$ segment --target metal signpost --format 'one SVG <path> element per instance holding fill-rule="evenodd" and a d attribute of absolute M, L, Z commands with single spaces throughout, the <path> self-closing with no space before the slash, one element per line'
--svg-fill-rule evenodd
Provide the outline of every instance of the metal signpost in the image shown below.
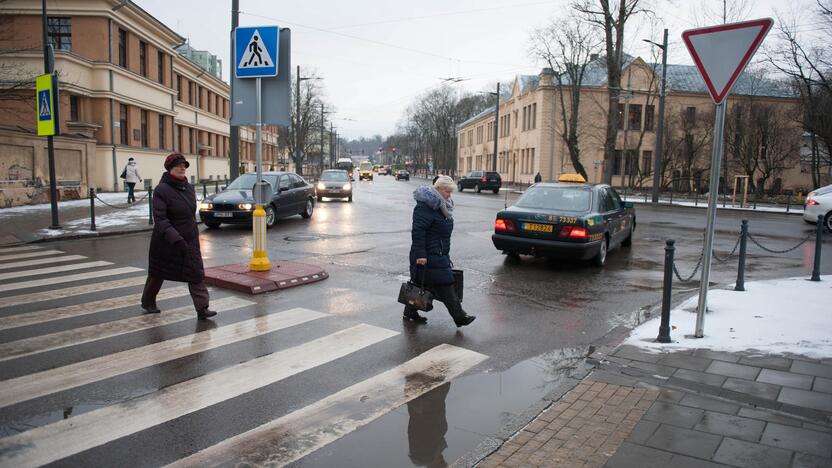
<path fill-rule="evenodd" d="M 700 338 L 704 336 L 704 318 L 707 307 L 707 296 L 709 284 L 720 172 L 720 165 L 723 153 L 726 106 L 725 101 L 731 89 L 770 30 L 773 24 L 773 20 L 767 18 L 751 21 L 683 31 L 682 38 L 703 78 L 710 94 L 716 106 L 713 139 L 707 222 L 700 287 L 694 336 Z"/>
<path fill-rule="evenodd" d="M 256 120 L 256 181 L 253 192 L 256 207 L 252 215 L 254 244 L 253 253 L 250 265 L 251 271 L 269 271 L 270 265 L 266 251 L 266 213 L 263 206 L 271 196 L 272 188 L 262 177 L 262 119 L 261 78 L 278 76 L 278 54 L 279 28 L 275 26 L 263 26 L 259 27 L 239 27 L 234 30 L 235 74 L 237 78 L 255 78 Z"/>

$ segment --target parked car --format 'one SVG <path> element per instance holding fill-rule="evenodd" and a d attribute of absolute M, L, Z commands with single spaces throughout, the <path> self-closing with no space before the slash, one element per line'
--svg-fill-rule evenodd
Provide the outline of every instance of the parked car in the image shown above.
<path fill-rule="evenodd" d="M 406 170 L 398 170 L 395 175 L 395 180 L 404 180 L 409 181 L 410 175 L 408 171 Z"/>
<path fill-rule="evenodd" d="M 631 245 L 636 224 L 636 214 L 632 203 L 622 201 L 615 189 L 607 185 L 563 182 L 549 182 L 532 185 L 515 205 L 497 213 L 495 224 L 495 230 L 492 239 L 494 247 L 510 255 L 526 254 L 534 256 L 591 260 L 595 266 L 605 265 L 608 251 L 619 245 L 627 247 Z"/>
<path fill-rule="evenodd" d="M 199 208 L 200 218 L 208 228 L 218 228 L 222 224 L 250 224 L 252 219 L 252 213 L 255 207 L 252 191 L 256 181 L 256 173 L 246 173 L 232 181 L 224 190 L 207 198 L 200 203 Z M 299 214 L 305 218 L 309 218 L 313 215 L 315 193 L 314 187 L 296 174 L 288 172 L 263 172 L 263 179 L 271 184 L 272 190 L 271 199 L 264 207 L 266 214 L 266 224 L 268 228 L 274 227 L 278 219 Z"/>
<path fill-rule="evenodd" d="M 489 171 L 472 171 L 461 177 L 457 183 L 458 189 L 461 193 L 465 189 L 474 189 L 478 194 L 483 190 L 490 190 L 497 195 L 501 187 L 501 177 L 497 172 Z"/>
<path fill-rule="evenodd" d="M 832 185 L 828 185 L 820 188 L 808 193 L 805 201 L 804 208 L 803 218 L 806 222 L 816 224 L 818 216 L 823 216 L 823 223 L 828 232 L 832 232 Z"/>
<path fill-rule="evenodd" d="M 353 191 L 351 181 L 346 170 L 326 170 L 321 173 L 321 177 L 316 186 L 316 194 L 318 203 L 322 201 L 323 197 L 334 198 L 347 198 L 349 202 L 352 202 Z"/>

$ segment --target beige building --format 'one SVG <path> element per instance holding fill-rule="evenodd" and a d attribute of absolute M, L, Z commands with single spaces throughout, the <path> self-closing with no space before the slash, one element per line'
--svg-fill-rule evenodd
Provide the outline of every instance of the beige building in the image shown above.
<path fill-rule="evenodd" d="M 551 69 L 543 69 L 538 76 L 519 76 L 501 93 L 498 130 L 497 169 L 505 182 L 531 183 L 538 171 L 544 180 L 556 180 L 560 174 L 575 172 L 563 134 L 563 118 L 559 86 Z M 712 131 L 714 106 L 695 67 L 682 65 L 668 65 L 664 149 L 664 186 L 680 190 L 705 190 L 711 153 L 710 136 Z M 619 131 L 612 171 L 614 186 L 651 187 L 658 105 L 659 69 L 638 58 L 628 57 L 622 76 L 622 90 L 619 107 Z M 799 155 L 801 143 L 800 106 L 798 99 L 775 83 L 743 75 L 734 88 L 728 104 L 729 117 L 734 106 L 752 102 L 768 105 L 778 110 L 785 137 L 778 142 L 779 148 L 787 156 L 787 168 L 769 176 L 767 188 L 776 183 L 785 188 L 804 188 L 812 183 L 800 169 Z M 590 63 L 582 86 L 578 130 L 580 160 L 591 182 L 598 182 L 602 178 L 608 92 L 604 62 L 600 59 Z M 492 168 L 494 106 L 458 126 L 458 172 Z M 736 176 L 744 174 L 743 169 L 729 163 L 727 182 L 730 190 Z M 564 86 L 564 102 L 569 103 L 568 88 Z M 730 157 L 731 146 L 726 145 L 726 156 Z"/>
<path fill-rule="evenodd" d="M 47 2 L 49 39 L 55 50 L 55 66 L 60 82 L 60 124 L 62 136 L 55 138 L 57 177 L 63 198 L 84 194 L 89 186 L 108 191 L 122 188 L 118 177 L 129 157 L 136 158 L 141 176 L 157 182 L 164 169 L 161 163 L 171 151 L 181 151 L 191 162 L 189 173 L 194 181 L 223 179 L 229 175 L 229 85 L 219 78 L 216 66 L 212 73 L 176 51 L 181 47 L 194 57 L 194 53 L 207 54 L 183 46 L 185 39 L 132 2 L 117 0 L 63 0 Z M 34 87 L 32 83 L 15 92 L 4 89 L 0 98 L 0 182 L 0 207 L 23 203 L 29 200 L 42 201 L 48 181 L 45 138 L 36 137 Z M 43 73 L 41 3 L 23 0 L 8 0 L 0 4 L 0 49 L 13 52 L 3 54 L 2 83 L 25 82 Z M 252 170 L 255 157 L 253 129 L 242 128 L 240 156 L 242 170 Z M 277 132 L 270 127 L 264 133 L 264 157 L 267 169 L 277 155 Z"/>

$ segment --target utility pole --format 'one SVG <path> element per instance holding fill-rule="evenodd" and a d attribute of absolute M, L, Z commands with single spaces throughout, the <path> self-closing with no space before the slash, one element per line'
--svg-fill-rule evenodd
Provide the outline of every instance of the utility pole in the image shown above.
<path fill-rule="evenodd" d="M 335 163 L 336 161 L 334 157 L 333 134 L 334 136 L 334 125 L 332 121 L 330 124 L 330 131 L 329 136 L 330 142 L 329 147 L 330 165 L 331 167 L 335 167 Z"/>
<path fill-rule="evenodd" d="M 653 169 L 652 203 L 657 204 L 659 201 L 661 179 L 663 168 L 662 169 L 664 121 L 665 102 L 666 90 L 666 70 L 667 58 L 668 36 L 668 29 L 664 29 L 663 36 L 663 43 L 660 45 L 648 40 L 645 41 L 660 47 L 662 51 L 662 70 L 660 90 L 659 95 L 658 126 L 656 130 L 656 141 L 654 154 Z"/>
<path fill-rule="evenodd" d="M 44 70 L 44 74 L 53 74 L 52 79 L 52 85 L 53 99 L 51 111 L 55 120 L 55 133 L 60 134 L 60 121 L 58 112 L 60 105 L 56 76 L 54 76 L 54 56 L 50 52 L 51 45 L 48 40 L 48 24 L 46 0 L 42 0 L 42 18 L 43 40 Z M 50 185 L 51 222 L 50 229 L 60 229 L 58 214 L 56 174 L 53 135 L 47 135 L 48 166 Z"/>
<path fill-rule="evenodd" d="M 300 159 L 300 138 L 299 134 L 300 124 L 300 84 L 301 80 L 300 75 L 300 68 L 297 64 L 296 71 L 296 105 L 295 128 L 295 153 L 293 158 L 297 167 L 297 163 Z M 295 168 L 297 173 L 302 174 L 302 165 Z"/>
<path fill-rule="evenodd" d="M 229 159 L 230 171 L 230 175 L 232 180 L 236 179 L 239 175 L 239 136 L 240 134 L 239 127 L 235 125 L 230 125 Z M 235 56 L 234 44 L 232 39 L 230 56 L 232 60 L 229 60 L 230 66 L 229 79 L 231 83 L 230 102 L 230 110 L 234 108 L 234 93 L 233 80 L 236 64 L 232 63 Z M 232 0 L 232 12 L 231 28 L 232 34 L 239 24 L 239 0 Z"/>
<path fill-rule="evenodd" d="M 499 116 L 500 94 L 500 84 L 498 81 L 497 85 L 496 98 L 495 114 L 494 135 L 494 140 L 492 160 L 492 171 L 497 171 L 497 162 L 498 140 L 498 124 Z"/>

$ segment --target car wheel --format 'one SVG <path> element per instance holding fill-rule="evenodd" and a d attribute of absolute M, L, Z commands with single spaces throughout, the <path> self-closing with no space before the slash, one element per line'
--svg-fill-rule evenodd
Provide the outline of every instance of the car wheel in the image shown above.
<path fill-rule="evenodd" d="M 317 196 L 317 200 L 318 202 L 322 202 L 323 201 L 323 197 L 321 196 Z"/>
<path fill-rule="evenodd" d="M 314 205 L 312 198 L 308 198 L 306 203 L 306 207 L 305 209 L 301 214 L 302 217 L 307 219 L 311 217 L 313 213 Z"/>
<path fill-rule="evenodd" d="M 458 183 L 458 190 L 459 192 L 463 192 L 464 189 L 462 183 L 460 183 L 462 182 Z"/>
<path fill-rule="evenodd" d="M 622 241 L 622 246 L 626 247 L 630 247 L 632 244 L 633 236 L 633 232 L 634 230 L 632 225 L 630 225 L 629 229 L 629 233 L 627 237 Z"/>
<path fill-rule="evenodd" d="M 267 229 L 271 229 L 275 225 L 277 220 L 276 213 L 274 205 L 270 204 L 264 207 L 266 214 L 266 225 Z"/>
<path fill-rule="evenodd" d="M 475 184 L 474 188 L 477 193 L 481 193 L 481 188 L 479 184 Z"/>
<path fill-rule="evenodd" d="M 602 267 L 605 265 L 608 249 L 608 242 L 606 237 L 607 236 L 603 237 L 600 245 L 599 250 L 595 257 L 593 257 L 592 262 L 594 266 Z"/>
<path fill-rule="evenodd" d="M 353 198 L 351 194 L 348 198 L 348 202 L 352 203 L 351 202 L 353 201 Z"/>
<path fill-rule="evenodd" d="M 500 189 L 498 188 L 496 188 L 492 190 L 494 194 L 498 194 Z"/>
<path fill-rule="evenodd" d="M 827 231 L 832 232 L 832 210 L 825 215 L 824 222 L 824 226 L 826 227 Z"/>
<path fill-rule="evenodd" d="M 204 224 L 210 229 L 216 229 L 220 227 L 221 223 L 211 222 L 205 222 Z"/>

